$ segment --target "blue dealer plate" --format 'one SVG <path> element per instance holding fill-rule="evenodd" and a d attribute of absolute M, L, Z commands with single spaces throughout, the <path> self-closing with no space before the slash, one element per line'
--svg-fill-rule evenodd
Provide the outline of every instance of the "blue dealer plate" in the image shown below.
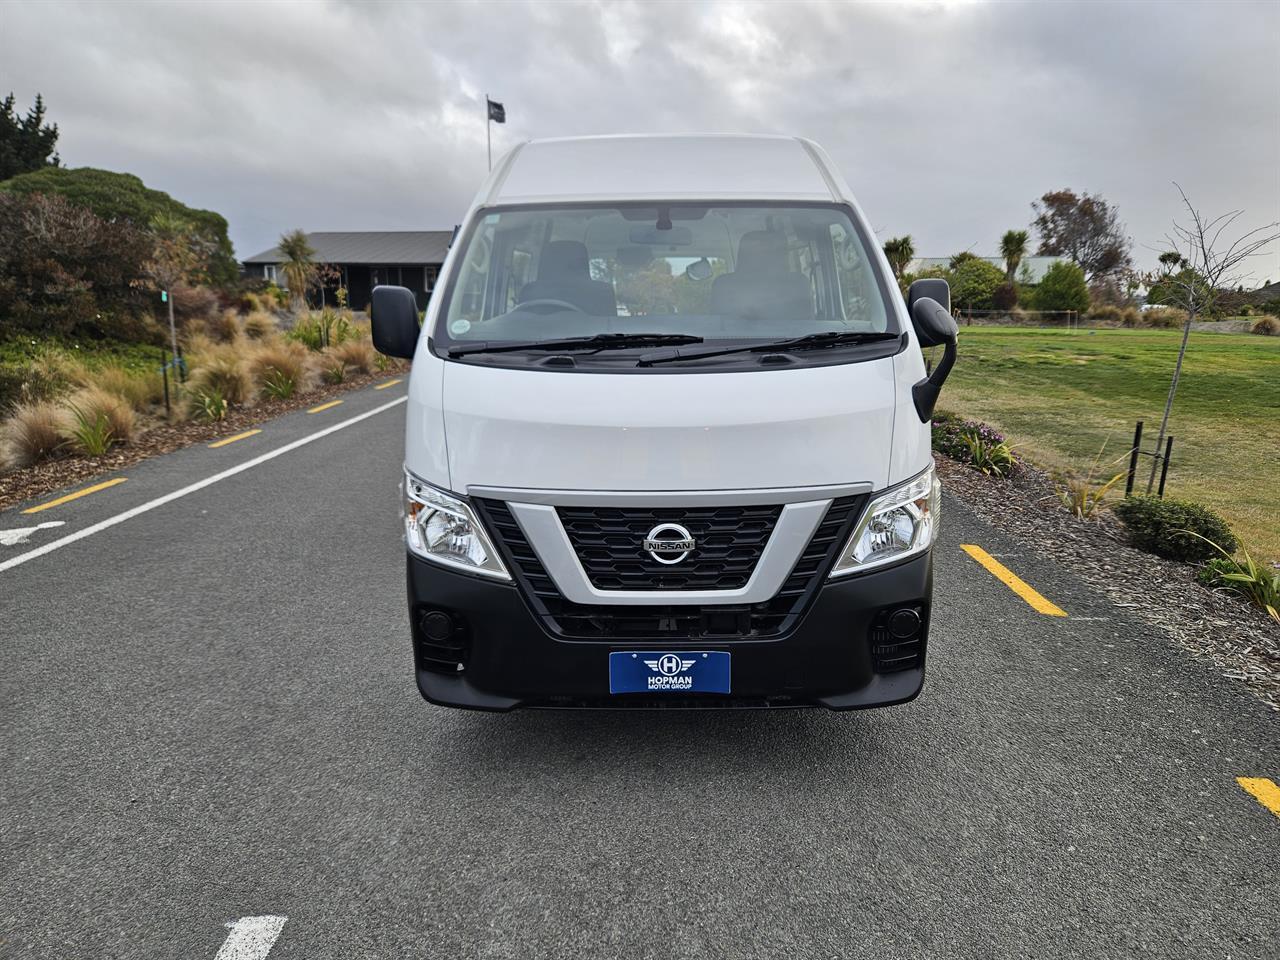
<path fill-rule="evenodd" d="M 609 657 L 609 681 L 611 694 L 636 693 L 730 693 L 730 652 L 691 652 L 641 651 L 637 652 L 610 652 Z"/>

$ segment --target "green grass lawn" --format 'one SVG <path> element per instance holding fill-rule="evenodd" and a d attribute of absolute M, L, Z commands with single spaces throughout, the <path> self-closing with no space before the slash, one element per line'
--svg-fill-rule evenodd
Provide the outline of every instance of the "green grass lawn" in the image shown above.
<path fill-rule="evenodd" d="M 1006 327 L 961 327 L 960 359 L 943 392 L 940 407 L 999 426 L 1016 449 L 1050 470 L 1086 471 L 1107 442 L 1100 473 L 1108 476 L 1125 469 L 1135 421 L 1145 420 L 1145 449 L 1154 443 L 1180 341 L 1180 331 L 1107 329 L 1077 331 Z M 1175 438 L 1166 496 L 1201 501 L 1222 513 L 1256 559 L 1280 560 L 1280 337 L 1192 332 L 1168 430 Z M 1143 458 L 1139 476 L 1143 490 L 1151 460 Z"/>

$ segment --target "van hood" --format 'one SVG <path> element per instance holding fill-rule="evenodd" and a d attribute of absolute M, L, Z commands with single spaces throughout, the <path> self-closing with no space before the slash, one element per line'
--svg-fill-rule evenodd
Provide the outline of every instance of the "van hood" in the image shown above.
<path fill-rule="evenodd" d="M 518 370 L 441 361 L 433 371 L 414 369 L 421 387 L 411 391 L 407 467 L 418 475 L 462 494 L 477 486 L 536 489 L 611 491 L 654 490 L 679 491 L 840 485 L 865 482 L 882 489 L 894 478 L 894 410 L 900 406 L 893 356 L 864 362 L 785 370 L 709 373 L 576 373 Z"/>

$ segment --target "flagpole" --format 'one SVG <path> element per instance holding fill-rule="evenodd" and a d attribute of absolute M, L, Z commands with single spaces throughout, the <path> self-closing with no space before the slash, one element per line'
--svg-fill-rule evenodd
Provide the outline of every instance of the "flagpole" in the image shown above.
<path fill-rule="evenodd" d="M 485 97 L 486 127 L 488 168 L 491 172 L 492 166 L 491 143 L 491 120 L 488 96 L 486 92 Z"/>

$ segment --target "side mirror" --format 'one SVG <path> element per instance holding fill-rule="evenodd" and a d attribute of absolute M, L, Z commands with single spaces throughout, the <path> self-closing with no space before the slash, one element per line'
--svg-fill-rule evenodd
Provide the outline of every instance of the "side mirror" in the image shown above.
<path fill-rule="evenodd" d="M 928 334 L 915 320 L 915 304 L 926 298 L 941 306 L 949 314 L 951 309 L 949 285 L 946 280 L 939 278 L 923 278 L 913 282 L 908 289 L 907 300 L 908 313 L 911 317 L 922 346 L 935 346 L 945 341 L 930 339 Z"/>
<path fill-rule="evenodd" d="M 411 290 L 400 286 L 378 285 L 372 292 L 370 312 L 373 344 L 378 351 L 388 356 L 412 360 L 419 335 L 418 312 L 415 296 Z"/>
<path fill-rule="evenodd" d="M 921 422 L 928 422 L 931 418 L 941 389 L 955 362 L 957 355 L 958 326 L 948 310 L 936 301 L 927 296 L 915 300 L 912 309 L 912 322 L 922 343 L 928 345 L 945 344 L 943 356 L 930 375 L 913 386 L 912 391 L 914 404 Z"/>

